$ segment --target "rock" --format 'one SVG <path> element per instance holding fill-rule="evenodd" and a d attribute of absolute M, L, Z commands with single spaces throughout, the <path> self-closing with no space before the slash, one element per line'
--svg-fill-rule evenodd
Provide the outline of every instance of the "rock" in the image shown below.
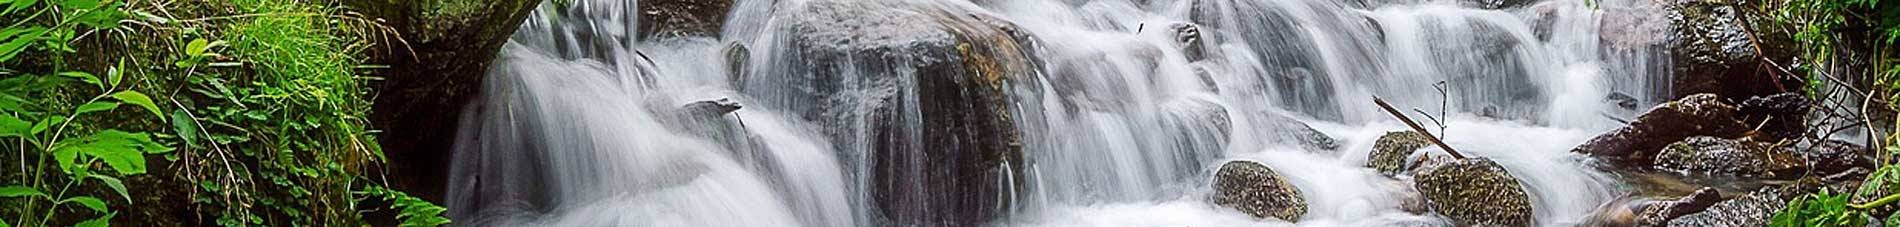
<path fill-rule="evenodd" d="M 1783 93 L 1775 95 L 1751 98 L 1741 103 L 1738 114 L 1743 120 L 1744 125 L 1759 127 L 1753 138 L 1759 141 L 1774 143 L 1784 140 L 1798 139 L 1803 134 L 1807 132 L 1806 117 L 1809 111 L 1811 102 L 1806 96 L 1798 93 Z"/>
<path fill-rule="evenodd" d="M 1461 3 L 1465 5 L 1486 9 L 1497 9 L 1514 8 L 1526 5 L 1531 2 L 1535 2 L 1532 0 L 1462 0 Z"/>
<path fill-rule="evenodd" d="M 675 37 L 705 37 L 718 38 L 734 2 L 733 0 L 649 0 L 636 3 L 640 14 L 637 24 L 639 37 L 644 39 Z"/>
<path fill-rule="evenodd" d="M 1200 28 L 1196 25 L 1189 23 L 1175 23 L 1170 25 L 1170 29 L 1174 34 L 1174 41 L 1182 50 L 1188 61 L 1200 61 L 1206 59 L 1207 55 Z"/>
<path fill-rule="evenodd" d="M 1650 161 L 1667 145 L 1694 136 L 1710 136 L 1722 138 L 1733 138 L 1741 136 L 1749 128 L 1736 119 L 1736 107 L 1720 100 L 1715 94 L 1699 94 L 1662 104 L 1647 111 L 1625 126 L 1595 137 L 1576 147 L 1573 152 L 1586 154 L 1618 164 L 1633 166 L 1644 166 L 1654 163 Z"/>
<path fill-rule="evenodd" d="M 1244 46 L 1250 50 L 1260 67 L 1232 73 L 1242 83 L 1259 83 L 1246 85 L 1241 92 L 1251 95 L 1272 95 L 1284 109 L 1324 120 L 1343 120 L 1342 110 L 1332 99 L 1336 96 L 1331 78 L 1332 72 L 1325 71 L 1323 62 L 1318 61 L 1321 51 L 1309 33 L 1297 32 L 1309 24 L 1296 19 L 1288 9 L 1278 7 L 1267 1 L 1239 0 L 1193 0 L 1189 5 L 1189 21 L 1201 26 L 1206 43 L 1216 47 L 1227 45 Z"/>
<path fill-rule="evenodd" d="M 1377 139 L 1367 161 L 1366 166 L 1373 168 L 1379 172 L 1388 176 L 1394 176 L 1400 174 L 1408 163 L 1408 159 L 1415 150 L 1433 145 L 1424 136 L 1412 131 L 1400 131 L 1396 132 L 1389 132 Z"/>
<path fill-rule="evenodd" d="M 1230 112 L 1226 107 L 1212 101 L 1202 99 L 1178 98 L 1162 103 L 1157 132 L 1162 132 L 1174 151 L 1180 151 L 1169 156 L 1176 168 L 1204 169 L 1206 165 L 1220 159 L 1228 148 L 1232 133 L 1232 124 Z M 1180 176 L 1169 176 L 1174 179 L 1187 179 L 1189 174 L 1201 174 L 1194 171 L 1179 171 Z"/>
<path fill-rule="evenodd" d="M 1640 101 L 1636 98 L 1627 94 L 1620 92 L 1612 92 L 1603 99 L 1607 102 L 1616 105 L 1616 106 L 1626 110 L 1636 110 Z"/>
<path fill-rule="evenodd" d="M 1253 115 L 1261 118 L 1255 120 L 1267 125 L 1263 128 L 1274 129 L 1261 133 L 1264 141 L 1276 143 L 1297 145 L 1309 151 L 1335 151 L 1339 146 L 1338 142 L 1333 138 L 1303 122 L 1289 117 L 1272 113 L 1266 113 Z"/>
<path fill-rule="evenodd" d="M 1481 158 L 1471 158 L 1455 161 L 1422 170 L 1415 177 L 1415 187 L 1425 195 L 1434 211 L 1451 219 L 1462 226 L 1530 226 L 1533 222 L 1533 214 L 1529 196 L 1520 182 L 1505 169 L 1493 161 Z"/>
<path fill-rule="evenodd" d="M 1701 212 L 1719 202 L 1723 201 L 1719 192 L 1713 188 L 1704 187 L 1690 194 L 1671 201 L 1661 201 L 1643 204 L 1637 213 L 1634 226 L 1664 226 L 1669 221 L 1690 214 Z"/>
<path fill-rule="evenodd" d="M 1680 171 L 1717 175 L 1748 177 L 1762 177 L 1774 179 L 1791 179 L 1799 177 L 1807 170 L 1805 158 L 1796 154 L 1790 149 L 1777 147 L 1773 144 L 1743 139 L 1738 140 L 1701 136 L 1696 136 L 1669 145 L 1658 154 L 1654 161 L 1658 168 Z"/>
<path fill-rule="evenodd" d="M 729 85 L 734 89 L 740 89 L 745 87 L 746 75 L 751 68 L 749 63 L 751 56 L 750 50 L 742 44 L 737 42 L 731 42 L 722 51 L 724 54 Z"/>
<path fill-rule="evenodd" d="M 1793 150 L 1806 158 L 1812 169 L 1817 175 L 1834 175 L 1840 173 L 1846 173 L 1856 168 L 1865 169 L 1878 169 L 1873 151 L 1864 146 L 1836 140 L 1829 140 L 1817 143 L 1810 142 L 1797 145 Z"/>
<path fill-rule="evenodd" d="M 1774 213 L 1786 206 L 1787 202 L 1780 197 L 1774 189 L 1762 189 L 1740 197 L 1720 202 L 1708 208 L 1703 212 L 1685 215 L 1669 221 L 1667 226 L 1768 226 L 1770 219 Z"/>
<path fill-rule="evenodd" d="M 1010 89 L 1033 89 L 1010 85 L 1040 83 L 1041 67 L 1032 55 L 1034 42 L 1012 24 L 967 4 L 918 1 L 870 1 L 814 0 L 784 9 L 774 21 L 771 56 L 763 64 L 776 66 L 773 74 L 749 75 L 741 91 L 759 99 L 750 104 L 781 110 L 818 126 L 843 157 L 859 157 L 866 167 L 851 174 L 864 177 L 870 212 L 879 225 L 937 225 L 966 226 L 987 223 L 1008 213 L 1013 191 L 1025 190 L 1023 181 L 1005 182 L 997 179 L 1025 179 L 1020 128 L 1015 127 Z"/>
<path fill-rule="evenodd" d="M 1780 81 L 1774 75 L 1778 73 L 1762 66 L 1764 58 L 1791 63 L 1796 53 L 1792 51 L 1790 36 L 1775 29 L 1763 29 L 1752 32 L 1743 26 L 1770 28 L 1764 24 L 1749 25 L 1737 19 L 1738 10 L 1724 0 L 1708 1 L 1679 1 L 1667 7 L 1667 16 L 1673 29 L 1666 44 L 1673 62 L 1674 87 L 1677 97 L 1701 93 L 1716 93 L 1724 97 L 1740 98 L 1773 94 L 1799 89 L 1800 82 L 1792 80 Z M 1749 21 L 1761 22 L 1770 20 L 1758 18 Z M 1796 85 L 1789 88 L 1783 84 Z"/>
<path fill-rule="evenodd" d="M 1264 165 L 1250 161 L 1232 161 L 1223 165 L 1216 174 L 1213 185 L 1215 192 L 1213 200 L 1216 204 L 1235 209 L 1258 218 L 1276 218 L 1292 222 L 1304 215 L 1307 209 L 1307 203 L 1300 190 L 1289 183 L 1280 175 Z"/>

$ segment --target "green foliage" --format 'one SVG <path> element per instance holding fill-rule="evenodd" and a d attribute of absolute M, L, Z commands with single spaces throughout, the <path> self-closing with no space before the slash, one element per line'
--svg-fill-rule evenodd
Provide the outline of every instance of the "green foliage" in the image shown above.
<path fill-rule="evenodd" d="M 389 209 L 398 210 L 397 218 L 401 221 L 399 226 L 409 227 L 416 226 L 438 226 L 450 223 L 449 219 L 439 216 L 447 209 L 440 206 L 402 192 L 376 186 L 371 186 L 358 193 L 367 197 L 358 200 L 374 198 L 392 203 L 388 207 Z"/>
<path fill-rule="evenodd" d="M 1846 194 L 1832 194 L 1827 189 L 1815 194 L 1804 195 L 1790 202 L 1788 207 L 1775 214 L 1771 220 L 1771 226 L 1782 227 L 1800 226 L 1821 227 L 1832 227 L 1865 226 L 1872 216 L 1857 209 L 1851 208 L 1849 203 L 1850 195 Z"/>

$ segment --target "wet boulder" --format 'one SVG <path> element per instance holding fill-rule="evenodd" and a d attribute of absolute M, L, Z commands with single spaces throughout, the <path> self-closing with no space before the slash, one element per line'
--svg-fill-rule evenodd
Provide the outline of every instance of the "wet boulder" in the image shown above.
<path fill-rule="evenodd" d="M 1836 140 L 1830 140 L 1819 142 L 1807 142 L 1796 145 L 1792 150 L 1806 158 L 1812 170 L 1819 175 L 1833 175 L 1841 173 L 1847 173 L 1857 168 L 1864 169 L 1878 169 L 1873 151 L 1865 146 Z"/>
<path fill-rule="evenodd" d="M 1573 151 L 1624 165 L 1641 166 L 1651 164 L 1656 154 L 1669 144 L 1695 136 L 1710 136 L 1722 138 L 1734 138 L 1743 135 L 1749 128 L 1736 119 L 1737 108 L 1712 94 L 1699 94 L 1662 104 L 1647 111 L 1625 126 L 1595 137 L 1576 147 Z"/>
<path fill-rule="evenodd" d="M 1199 26 L 1189 23 L 1175 23 L 1170 25 L 1170 30 L 1175 35 L 1173 40 L 1181 49 L 1188 61 L 1199 61 L 1207 59 L 1207 53 Z"/>
<path fill-rule="evenodd" d="M 1284 109 L 1325 120 L 1343 120 L 1342 110 L 1334 101 L 1335 93 L 1331 75 L 1320 61 L 1321 50 L 1310 33 L 1298 32 L 1305 26 L 1317 26 L 1295 18 L 1295 12 L 1266 1 L 1238 0 L 1195 0 L 1190 3 L 1189 21 L 1200 26 L 1206 43 L 1211 46 L 1237 46 L 1249 49 L 1259 66 L 1246 72 L 1233 72 L 1244 85 L 1234 91 L 1254 95 L 1272 95 Z"/>
<path fill-rule="evenodd" d="M 1460 4 L 1486 9 L 1497 9 L 1514 8 L 1526 5 L 1529 3 L 1536 2 L 1533 0 L 1462 0 Z"/>
<path fill-rule="evenodd" d="M 1669 145 L 1658 154 L 1654 161 L 1657 168 L 1703 174 L 1745 177 L 1759 177 L 1775 179 L 1792 179 L 1798 177 L 1807 170 L 1806 159 L 1791 150 L 1768 143 L 1742 139 L 1726 139 L 1703 136 L 1696 136 Z"/>
<path fill-rule="evenodd" d="M 643 39 L 674 37 L 705 37 L 718 38 L 729 12 L 734 4 L 734 0 L 648 0 L 638 2 L 638 32 Z"/>
<path fill-rule="evenodd" d="M 1280 175 L 1266 166 L 1253 161 L 1231 161 L 1221 166 L 1215 176 L 1213 184 L 1214 193 L 1213 201 L 1218 205 L 1235 209 L 1257 218 L 1275 218 L 1288 221 L 1297 221 L 1306 213 L 1308 205 L 1300 190 L 1289 183 Z"/>
<path fill-rule="evenodd" d="M 1697 213 L 1685 215 L 1669 221 L 1667 226 L 1768 226 L 1771 217 L 1778 211 L 1785 207 L 1787 203 L 1774 189 L 1762 189 L 1746 195 L 1717 203 L 1704 211 Z"/>
<path fill-rule="evenodd" d="M 1638 206 L 1633 226 L 1647 227 L 1652 226 L 1664 226 L 1670 221 L 1686 215 L 1701 212 L 1718 203 L 1723 201 L 1719 191 L 1712 188 L 1704 187 L 1688 195 L 1673 200 L 1644 203 Z"/>
<path fill-rule="evenodd" d="M 1264 131 L 1261 139 L 1272 143 L 1296 145 L 1308 151 L 1317 152 L 1325 152 L 1336 151 L 1339 145 L 1337 140 L 1301 121 L 1287 116 L 1271 113 L 1253 115 L 1259 117 L 1256 121 L 1265 128 L 1275 129 Z"/>
<path fill-rule="evenodd" d="M 1377 139 L 1367 161 L 1366 166 L 1373 168 L 1382 174 L 1389 176 L 1395 176 L 1405 170 L 1408 160 L 1416 150 L 1433 145 L 1423 135 L 1412 131 L 1400 131 L 1398 132 L 1389 132 Z"/>
<path fill-rule="evenodd" d="M 1414 178 L 1414 186 L 1425 195 L 1433 211 L 1451 219 L 1462 226 L 1530 226 L 1534 221 L 1531 201 L 1523 185 L 1504 168 L 1492 160 L 1480 158 L 1471 158 L 1453 161 L 1422 170 Z"/>
<path fill-rule="evenodd" d="M 1749 27 L 1770 28 L 1764 24 L 1746 24 L 1750 22 L 1766 23 L 1771 20 L 1758 18 L 1745 21 L 1736 15 L 1742 12 L 1725 0 L 1709 1 L 1678 1 L 1667 6 L 1666 14 L 1672 28 L 1668 35 L 1666 46 L 1674 66 L 1671 70 L 1675 76 L 1674 90 L 1677 97 L 1701 93 L 1717 93 L 1723 97 L 1738 98 L 1767 95 L 1799 89 L 1801 83 L 1791 80 L 1777 80 L 1775 71 L 1765 66 L 1764 59 L 1782 62 L 1793 62 L 1795 54 L 1788 35 L 1775 29 L 1763 29 L 1749 30 Z"/>
<path fill-rule="evenodd" d="M 1010 23 L 967 4 L 918 1 L 844 1 L 819 0 L 802 2 L 781 11 L 771 29 L 770 50 L 769 62 L 754 62 L 770 66 L 778 72 L 746 76 L 742 92 L 758 98 L 750 104 L 784 111 L 818 126 L 843 157 L 859 158 L 864 167 L 850 174 L 864 176 L 872 212 L 881 225 L 979 225 L 1003 216 L 1011 205 L 1010 191 L 1024 190 L 1022 181 L 1006 181 L 998 179 L 1023 179 L 1022 132 L 1016 127 L 1011 92 L 1017 89 L 1034 89 L 1011 84 L 1038 84 L 1041 67 L 1033 59 L 1032 40 Z"/>
<path fill-rule="evenodd" d="M 1739 116 L 1743 119 L 1745 125 L 1759 126 L 1753 138 L 1759 141 L 1768 142 L 1797 139 L 1808 130 L 1806 118 L 1811 102 L 1807 96 L 1797 93 L 1782 93 L 1774 95 L 1754 97 L 1742 102 L 1738 109 Z"/>

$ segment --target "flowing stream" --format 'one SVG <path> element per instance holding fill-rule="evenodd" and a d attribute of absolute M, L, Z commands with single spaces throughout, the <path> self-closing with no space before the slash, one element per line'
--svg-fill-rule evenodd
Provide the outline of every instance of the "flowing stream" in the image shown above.
<path fill-rule="evenodd" d="M 1658 57 L 1659 20 L 1647 0 L 1546 0 L 1499 9 L 1485 9 L 1459 0 L 880 0 L 916 2 L 992 15 L 1012 22 L 1040 42 L 1035 54 L 1049 80 L 1013 85 L 1030 88 L 1010 93 L 1025 162 L 996 166 L 1020 174 L 986 179 L 1021 186 L 1000 192 L 1008 207 L 989 224 L 1044 226 L 1372 226 L 1438 222 L 1440 218 L 1400 211 L 1400 190 L 1410 186 L 1363 167 L 1374 140 L 1386 132 L 1408 129 L 1372 103 L 1375 96 L 1391 101 L 1465 153 L 1497 160 L 1528 187 L 1539 226 L 1569 226 L 1585 222 L 1596 208 L 1632 190 L 1568 149 L 1640 112 L 1619 101 L 1646 108 L 1667 97 L 1668 60 Z M 811 65 L 773 64 L 728 65 L 728 44 L 751 47 L 745 62 L 770 63 L 796 57 L 781 41 L 792 10 L 816 0 L 737 0 L 720 37 L 643 40 L 635 36 L 638 0 L 573 0 L 565 5 L 546 3 L 521 28 L 490 70 L 483 96 L 463 115 L 450 182 L 450 214 L 458 223 L 488 225 L 635 226 L 868 226 L 888 224 L 873 207 L 869 140 L 852 120 L 873 117 L 845 114 L 815 118 L 809 114 L 816 102 L 781 92 L 818 89 L 801 85 L 732 77 L 771 77 Z M 1254 160 L 1272 167 L 1303 191 L 1311 208 L 1298 223 L 1258 219 L 1208 202 L 1212 169 L 1229 160 Z M 901 86 L 894 90 L 863 89 L 823 98 L 823 103 L 870 104 L 884 92 L 916 92 Z M 1183 51 L 1177 24 L 1196 20 L 1204 53 Z M 1301 121 L 1331 137 L 1331 150 L 1287 126 Z M 1420 113 L 1438 114 L 1447 111 L 1443 131 Z M 744 107 L 727 115 L 719 109 L 733 101 Z"/>

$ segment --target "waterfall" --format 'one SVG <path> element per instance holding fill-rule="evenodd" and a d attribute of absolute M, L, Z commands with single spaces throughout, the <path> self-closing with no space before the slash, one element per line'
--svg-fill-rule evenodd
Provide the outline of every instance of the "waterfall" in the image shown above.
<path fill-rule="evenodd" d="M 1605 12 L 1656 10 L 1642 0 L 1544 0 L 1492 10 L 1457 0 L 737 0 L 718 37 L 650 38 L 637 34 L 640 0 L 575 0 L 545 2 L 514 36 L 489 71 L 480 98 L 463 113 L 449 182 L 449 215 L 459 223 L 478 225 L 646 226 L 877 226 L 907 223 L 1077 226 L 1248 225 L 1360 226 L 1435 222 L 1437 217 L 1401 212 L 1399 190 L 1410 186 L 1363 167 L 1374 140 L 1385 132 L 1409 130 L 1372 104 L 1373 96 L 1386 99 L 1418 119 L 1435 114 L 1426 124 L 1459 151 L 1496 160 L 1523 181 L 1531 196 L 1539 226 L 1568 226 L 1585 222 L 1591 211 L 1629 189 L 1569 151 L 1571 147 L 1637 113 L 1607 97 L 1624 97 L 1646 107 L 1669 97 L 1667 62 L 1647 30 L 1665 22 L 1606 17 Z M 1252 218 L 1207 202 L 1213 168 L 1228 160 L 1253 160 L 1271 166 L 1304 192 L 1312 207 L 1298 224 Z M 1007 86 L 992 90 L 943 90 L 950 84 L 967 87 L 970 81 L 944 81 L 946 56 L 969 56 L 972 50 L 1007 57 L 997 64 Z M 904 22 L 948 20 L 945 30 L 985 33 L 955 23 L 1012 25 L 994 36 L 1018 38 L 969 46 L 929 42 L 971 39 Z M 855 18 L 874 18 L 891 22 L 849 28 L 857 34 L 800 26 L 843 22 Z M 918 97 L 959 93 L 956 99 L 981 105 L 946 107 Z M 968 154 L 937 154 L 929 151 L 1009 153 L 972 160 Z M 946 210 L 939 206 L 979 206 L 989 210 Z M 1005 118 L 1003 126 L 968 120 Z M 937 133 L 951 133 L 952 139 L 926 141 Z"/>

